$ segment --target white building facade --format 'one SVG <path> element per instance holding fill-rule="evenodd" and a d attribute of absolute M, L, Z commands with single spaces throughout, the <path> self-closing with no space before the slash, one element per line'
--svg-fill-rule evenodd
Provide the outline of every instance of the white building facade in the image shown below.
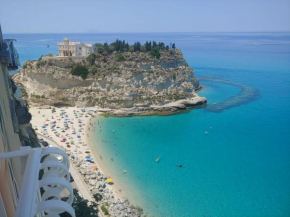
<path fill-rule="evenodd" d="M 92 53 L 96 53 L 97 51 L 97 49 L 95 45 L 91 44 L 84 44 L 80 42 L 72 42 L 65 38 L 63 42 L 58 42 L 58 56 L 62 56 L 77 57 L 85 57 Z"/>

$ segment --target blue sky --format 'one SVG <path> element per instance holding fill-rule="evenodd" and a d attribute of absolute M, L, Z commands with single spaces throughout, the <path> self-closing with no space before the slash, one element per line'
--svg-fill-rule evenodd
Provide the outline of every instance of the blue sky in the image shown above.
<path fill-rule="evenodd" d="M 6 33 L 77 33 L 100 32 L 221 32 L 250 31 L 290 31 L 290 0 L 141 0 L 32 0 L 0 0 L 0 21 Z"/>

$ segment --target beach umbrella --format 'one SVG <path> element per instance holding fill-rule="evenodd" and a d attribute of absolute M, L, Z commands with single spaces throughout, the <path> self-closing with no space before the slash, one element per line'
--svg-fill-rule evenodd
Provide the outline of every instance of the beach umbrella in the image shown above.
<path fill-rule="evenodd" d="M 85 153 L 90 153 L 90 151 L 85 151 Z"/>
<path fill-rule="evenodd" d="M 112 178 L 108 178 L 106 181 L 108 182 L 106 183 L 112 183 L 113 181 L 113 179 Z"/>
<path fill-rule="evenodd" d="M 91 157 L 87 156 L 84 158 L 88 159 Z"/>
<path fill-rule="evenodd" d="M 47 127 L 43 126 L 41 127 L 44 129 Z"/>
<path fill-rule="evenodd" d="M 93 155 L 89 154 L 87 155 L 91 157 Z"/>
<path fill-rule="evenodd" d="M 96 165 L 92 165 L 94 166 L 92 167 L 95 171 L 96 170 L 98 169 Z"/>

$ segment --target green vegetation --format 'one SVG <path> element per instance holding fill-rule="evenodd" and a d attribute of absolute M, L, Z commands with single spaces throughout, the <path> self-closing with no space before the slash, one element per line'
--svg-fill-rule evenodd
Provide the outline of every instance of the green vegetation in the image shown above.
<path fill-rule="evenodd" d="M 97 43 L 95 44 L 98 50 L 98 53 L 103 54 L 109 54 L 115 52 L 121 53 L 124 52 L 150 52 L 150 53 L 153 57 L 160 58 L 160 54 L 161 55 L 159 51 L 165 50 L 176 49 L 175 43 L 168 45 L 166 45 L 162 42 L 157 43 L 157 42 L 146 41 L 143 45 L 139 42 L 138 41 L 133 44 L 134 45 L 129 45 L 128 42 L 123 41 L 117 39 L 116 41 L 110 44 L 106 43 L 102 44 L 101 43 Z M 120 55 L 118 61 L 124 61 L 122 57 Z"/>
<path fill-rule="evenodd" d="M 37 99 L 45 99 L 45 96 L 43 95 L 31 94 L 31 97 L 33 97 Z"/>
<path fill-rule="evenodd" d="M 105 204 L 101 206 L 101 208 L 102 212 L 106 215 L 111 216 L 108 210 L 105 205 Z"/>
<path fill-rule="evenodd" d="M 32 148 L 36 148 L 40 147 L 40 144 L 39 144 L 37 136 L 35 131 L 32 127 L 31 129 L 31 134 L 29 136 L 30 143 Z"/>
<path fill-rule="evenodd" d="M 44 56 L 42 56 L 38 59 L 37 64 L 37 68 L 39 68 L 45 65 L 47 62 L 42 60 L 42 57 Z"/>
<path fill-rule="evenodd" d="M 101 194 L 97 193 L 93 195 L 94 199 L 98 202 L 102 200 L 102 198 L 103 198 Z"/>
<path fill-rule="evenodd" d="M 96 56 L 96 54 L 95 53 L 91 53 L 87 58 L 88 59 L 86 59 L 89 65 L 91 66 L 95 64 Z"/>
<path fill-rule="evenodd" d="M 117 54 L 116 57 L 118 62 L 124 61 L 127 59 L 121 54 Z"/>
<path fill-rule="evenodd" d="M 93 74 L 94 75 L 98 73 L 98 67 L 96 65 L 92 65 L 89 69 L 89 72 Z"/>
<path fill-rule="evenodd" d="M 89 72 L 86 66 L 84 66 L 78 63 L 78 64 L 75 65 L 71 70 L 71 74 L 76 76 L 80 76 L 84 81 L 86 79 L 89 73 Z"/>
<path fill-rule="evenodd" d="M 46 65 L 47 62 L 42 60 L 38 60 L 37 63 L 37 68 L 44 67 L 42 66 Z"/>
<path fill-rule="evenodd" d="M 76 216 L 89 217 L 98 217 L 98 213 L 97 204 L 93 202 L 87 203 L 90 201 L 83 199 L 83 198 L 79 196 L 78 190 L 74 189 L 74 200 L 72 206 L 75 211 Z M 60 214 L 61 217 L 72 217 L 66 212 Z M 68 198 L 64 198 L 65 201 Z"/>
<path fill-rule="evenodd" d="M 161 55 L 160 54 L 159 50 L 155 47 L 156 48 L 153 48 L 150 52 L 150 54 L 151 56 L 156 58 L 159 59 Z"/>
<path fill-rule="evenodd" d="M 64 97 L 60 99 L 63 100 L 61 101 L 67 102 L 70 100 L 66 97 Z"/>

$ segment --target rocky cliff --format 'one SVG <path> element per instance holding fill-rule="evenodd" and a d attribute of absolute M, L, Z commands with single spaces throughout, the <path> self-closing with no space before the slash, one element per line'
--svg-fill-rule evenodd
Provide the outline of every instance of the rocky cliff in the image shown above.
<path fill-rule="evenodd" d="M 198 106 L 202 105 L 206 103 L 206 99 L 198 96 L 195 91 L 200 87 L 198 81 L 194 76 L 194 71 L 189 67 L 180 50 L 165 50 L 160 52 L 161 56 L 158 59 L 145 52 L 129 52 L 106 54 L 98 54 L 91 56 L 85 60 L 77 60 L 70 58 L 61 58 L 45 56 L 40 61 L 30 61 L 26 62 L 20 72 L 14 76 L 15 82 L 22 85 L 27 93 L 29 103 L 42 103 L 52 105 L 56 103 L 83 107 L 86 106 L 97 106 L 110 109 L 115 110 L 142 112 L 155 111 L 170 111 L 183 110 L 187 107 Z M 71 75 L 71 69 L 75 66 L 77 61 L 88 68 L 89 74 L 85 80 L 78 76 Z"/>

